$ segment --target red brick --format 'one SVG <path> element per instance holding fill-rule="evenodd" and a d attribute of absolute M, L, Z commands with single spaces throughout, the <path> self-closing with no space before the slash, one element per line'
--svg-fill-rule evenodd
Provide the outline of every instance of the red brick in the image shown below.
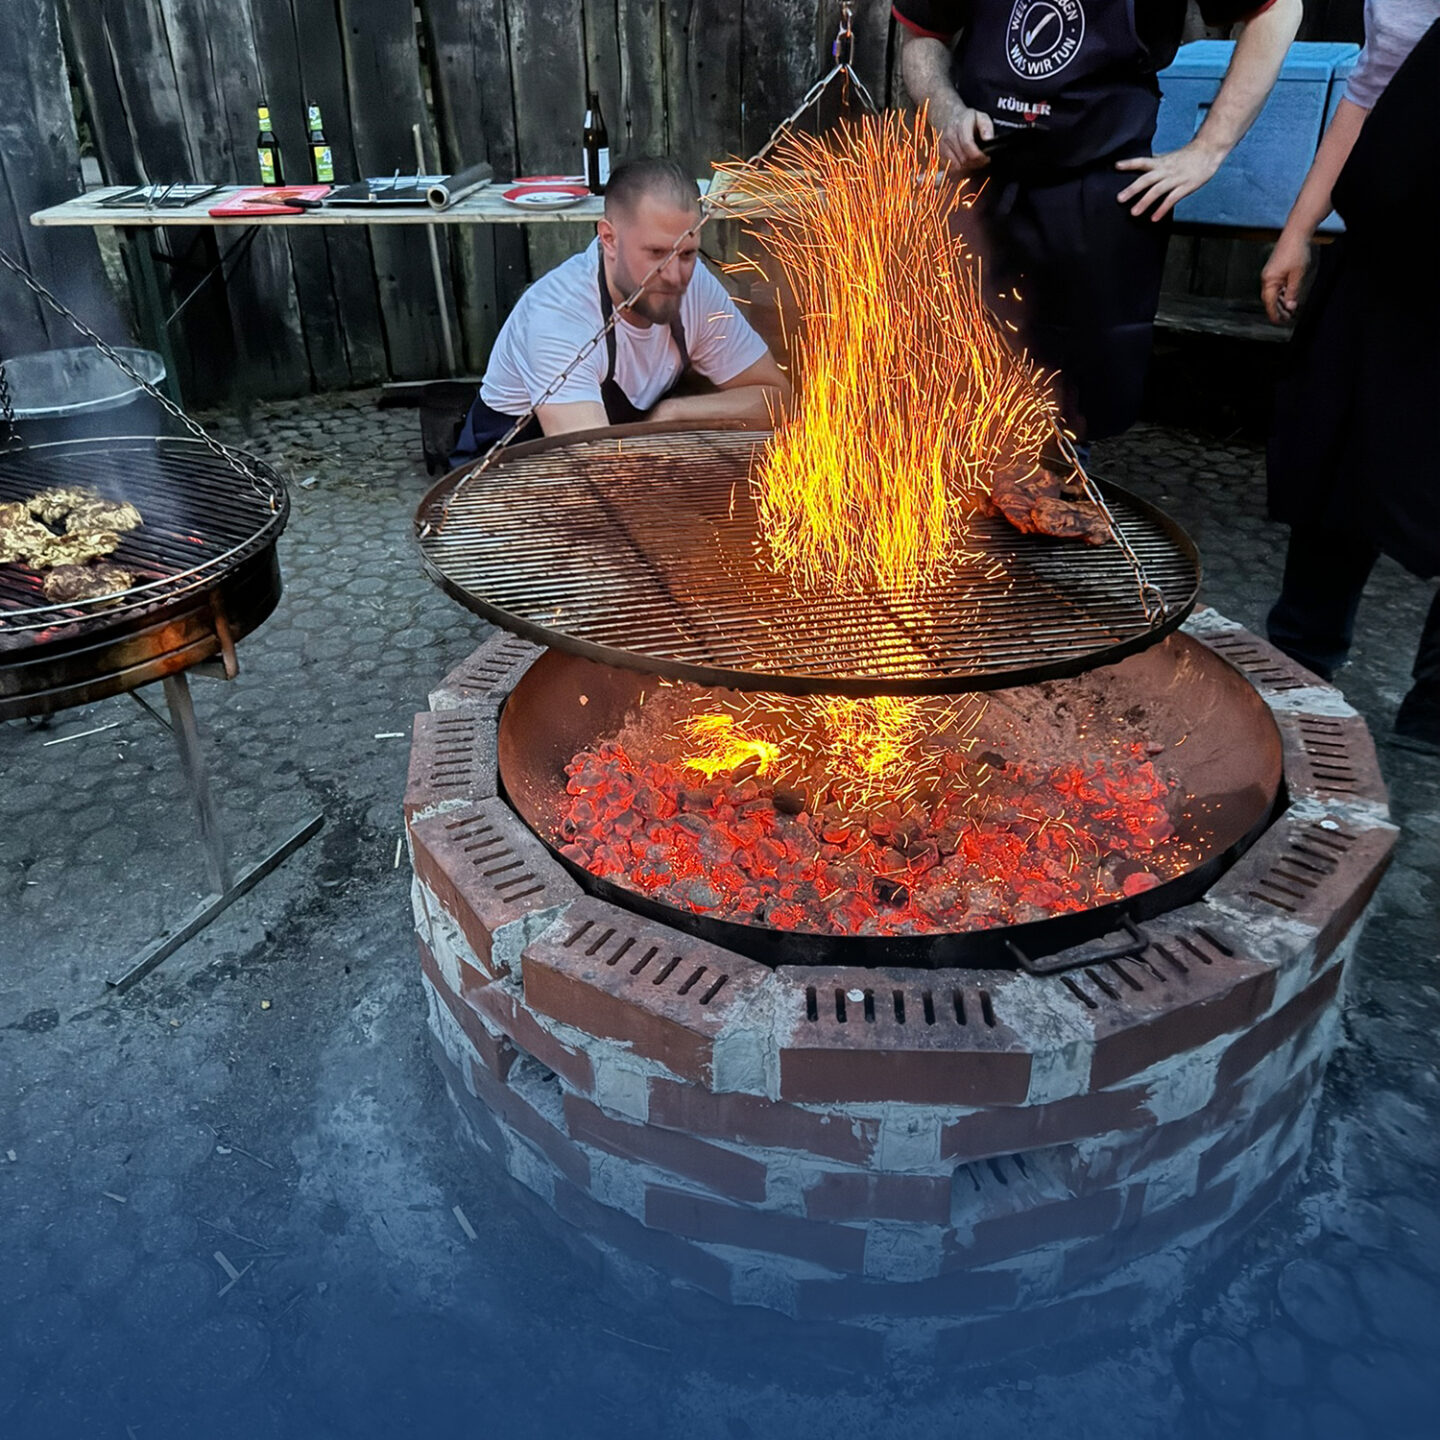
<path fill-rule="evenodd" d="M 463 998 L 478 1011 L 489 1018 L 521 1050 L 564 1079 L 571 1088 L 589 1093 L 594 1085 L 593 1065 L 587 1052 L 567 1046 L 541 1026 L 507 985 L 488 982 L 486 977 L 472 967 L 461 965 Z"/>
<path fill-rule="evenodd" d="M 1229 1046 L 1221 1058 L 1217 1071 L 1216 1088 L 1218 1093 L 1235 1084 L 1263 1060 L 1310 1026 L 1335 999 L 1341 982 L 1342 968 L 1339 964 L 1332 966 L 1313 982 L 1274 1013 L 1258 1023 Z"/>
<path fill-rule="evenodd" d="M 555 1186 L 554 1208 L 559 1217 L 594 1241 L 606 1243 L 667 1276 L 671 1276 L 727 1302 L 731 1296 L 731 1268 L 718 1257 L 673 1234 L 647 1227 L 629 1215 L 599 1202 L 587 1192 L 560 1179 Z"/>
<path fill-rule="evenodd" d="M 1270 1007 L 1276 986 L 1273 966 L 1243 954 L 1243 942 L 1225 930 L 1207 908 L 1197 904 L 1146 924 L 1153 943 L 1141 960 L 1116 961 L 1070 973 L 1059 982 L 1089 998 L 1096 1043 L 1091 1063 L 1090 1090 L 1107 1090 L 1161 1062 L 1205 1045 L 1222 1034 L 1251 1027 Z"/>
<path fill-rule="evenodd" d="M 794 1150 L 860 1166 L 873 1160 L 879 1141 L 879 1120 L 858 1118 L 839 1112 L 816 1111 L 743 1093 L 713 1093 L 701 1086 L 654 1077 L 649 1086 L 649 1119 L 653 1125 L 753 1146 Z"/>
<path fill-rule="evenodd" d="M 442 680 L 436 690 L 429 693 L 431 711 L 445 711 L 472 705 L 496 704 L 508 695 L 530 667 L 544 652 L 541 647 L 503 631 L 494 634 Z"/>
<path fill-rule="evenodd" d="M 612 1118 L 586 1099 L 567 1094 L 564 1104 L 570 1137 L 581 1144 L 652 1165 L 695 1182 L 716 1193 L 741 1201 L 763 1201 L 766 1193 L 766 1168 L 760 1162 L 685 1134 Z"/>
<path fill-rule="evenodd" d="M 1358 716 L 1327 716 L 1284 711 L 1276 716 L 1284 746 L 1285 785 L 1292 800 L 1310 798 L 1326 801 L 1351 801 L 1362 799 L 1388 804 L 1388 793 L 1378 765 L 1374 744 L 1364 720 Z"/>
<path fill-rule="evenodd" d="M 798 1102 L 892 1101 L 942 1105 L 1023 1104 L 1029 1089 L 1031 1058 L 1001 1015 L 995 1013 L 985 986 L 915 971 L 786 969 L 778 973 L 788 1017 L 781 1020 L 780 1098 Z M 844 1021 L 835 995 L 868 994 L 870 1001 L 844 999 Z M 954 997 L 961 996 L 958 1016 Z"/>
<path fill-rule="evenodd" d="M 1227 1217 L 1235 1201 L 1236 1182 L 1230 1178 L 1116 1229 L 1111 1235 L 1091 1243 L 1077 1246 L 1066 1253 L 1062 1269 L 1062 1285 L 1068 1288 L 1110 1273 L 1133 1261 L 1165 1249 L 1181 1237 L 1214 1227 Z M 1201 1234 L 1186 1244 L 1200 1243 L 1205 1237 Z"/>
<path fill-rule="evenodd" d="M 1398 834 L 1394 826 L 1378 823 L 1363 827 L 1351 821 L 1334 818 L 1311 820 L 1287 813 L 1213 887 L 1208 898 L 1269 920 L 1279 916 L 1317 929 L 1315 965 L 1320 966 L 1358 919 L 1388 866 Z"/>
<path fill-rule="evenodd" d="M 1038 1149 L 1112 1133 L 1154 1127 L 1156 1119 L 1146 1106 L 1149 1092 L 1144 1086 L 1067 1098 L 1047 1104 L 980 1111 L 941 1128 L 941 1158 L 966 1162 Z"/>
<path fill-rule="evenodd" d="M 440 1071 L 451 1099 L 462 1112 L 479 1141 L 503 1165 L 506 1153 L 505 1137 L 492 1111 L 468 1091 L 466 1078 L 445 1051 L 443 1043 L 434 1033 L 426 1031 L 432 1059 Z"/>
<path fill-rule="evenodd" d="M 497 1036 L 487 1029 L 474 1009 L 448 987 L 432 954 L 423 941 L 418 941 L 422 972 L 430 981 L 438 996 L 466 1035 L 478 1057 L 499 1080 L 504 1080 L 518 1055 L 515 1048 L 503 1035 Z"/>
<path fill-rule="evenodd" d="M 662 1186 L 649 1186 L 646 1191 L 646 1225 L 704 1242 L 727 1245 L 743 1249 L 788 1255 L 836 1270 L 860 1273 L 863 1268 L 866 1233 L 864 1229 L 743 1208 Z"/>
<path fill-rule="evenodd" d="M 943 1224 L 950 1220 L 951 1186 L 949 1177 L 893 1174 L 881 1175 L 828 1171 L 804 1189 L 806 1215 L 811 1219 L 841 1221 L 864 1221 L 870 1219 L 893 1219 L 920 1223 Z"/>
<path fill-rule="evenodd" d="M 1088 1342 L 1096 1333 L 1129 1326 L 1157 1304 L 1157 1295 L 1142 1284 L 1130 1283 L 1092 1295 L 1072 1297 L 1046 1305 L 1029 1305 L 1023 1310 L 943 1330 L 937 1338 L 937 1359 L 942 1363 L 975 1366 L 995 1363 L 1030 1349 Z"/>
<path fill-rule="evenodd" d="M 963 1237 L 952 1231 L 946 1234 L 942 1256 L 942 1272 L 986 1265 L 1062 1241 L 1095 1238 L 1111 1232 L 1135 1206 L 1130 1203 L 1130 1192 L 1114 1188 L 1034 1205 L 1012 1213 L 979 1220 L 974 1224 L 972 1236 Z"/>
<path fill-rule="evenodd" d="M 714 1042 L 749 998 L 771 979 L 772 972 L 750 960 L 589 897 L 579 902 L 524 951 L 523 980 L 526 1001 L 534 1010 L 595 1035 L 629 1044 L 636 1053 L 658 1062 L 685 1079 L 707 1084 L 712 1077 Z"/>
<path fill-rule="evenodd" d="M 509 1084 L 498 1080 L 482 1067 L 472 1064 L 471 1074 L 477 1096 L 506 1124 L 542 1152 L 559 1171 L 575 1184 L 588 1188 L 590 1180 L 590 1162 L 588 1156 Z"/>
<path fill-rule="evenodd" d="M 499 792 L 496 764 L 496 716 L 493 707 L 489 710 L 454 711 L 436 714 L 426 712 L 415 715 L 404 808 L 407 823 L 442 806 L 452 809 L 462 804 L 492 798 Z"/>
<path fill-rule="evenodd" d="M 912 1282 L 879 1282 L 849 1276 L 832 1280 L 803 1280 L 797 1284 L 797 1311 L 800 1318 L 838 1321 L 867 1316 L 900 1317 L 961 1316 L 987 1310 L 1010 1309 L 1019 1299 L 1019 1280 L 1013 1270 L 976 1270 Z"/>
<path fill-rule="evenodd" d="M 1241 1155 L 1268 1141 L 1271 1149 L 1281 1144 L 1303 1112 L 1306 1104 L 1320 1087 L 1325 1062 L 1317 1059 L 1309 1064 L 1260 1105 L 1244 1123 L 1233 1126 L 1201 1155 L 1198 1172 L 1198 1184 L 1202 1187 L 1210 1185 L 1225 1166 Z"/>

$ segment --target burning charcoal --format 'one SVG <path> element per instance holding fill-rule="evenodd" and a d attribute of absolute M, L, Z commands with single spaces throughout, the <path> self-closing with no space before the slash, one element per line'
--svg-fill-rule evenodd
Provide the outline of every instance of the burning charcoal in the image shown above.
<path fill-rule="evenodd" d="M 805 798 L 802 792 L 778 785 L 773 792 L 772 798 L 775 809 L 780 813 L 793 816 L 802 814 L 805 809 Z"/>
<path fill-rule="evenodd" d="M 872 888 L 877 898 L 884 903 L 902 906 L 908 903 L 910 896 L 908 886 L 877 875 L 872 882 Z"/>

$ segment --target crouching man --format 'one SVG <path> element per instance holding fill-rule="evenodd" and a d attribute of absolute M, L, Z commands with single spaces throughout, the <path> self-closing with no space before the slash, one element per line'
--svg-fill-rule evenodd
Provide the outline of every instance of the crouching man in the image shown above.
<path fill-rule="evenodd" d="M 505 322 L 450 461 L 457 466 L 487 451 L 568 370 L 563 381 L 515 438 L 517 442 L 567 432 L 647 420 L 719 421 L 737 419 L 765 423 L 789 397 L 791 387 L 762 339 L 745 320 L 717 278 L 699 263 L 698 239 L 689 236 L 630 307 L 620 307 L 700 216 L 696 181 L 672 159 L 646 157 L 626 161 L 611 173 L 595 242 L 529 287 Z M 714 386 L 707 394 L 673 394 L 688 370 Z M 576 356 L 618 309 L 620 317 L 603 342 L 577 364 Z"/>

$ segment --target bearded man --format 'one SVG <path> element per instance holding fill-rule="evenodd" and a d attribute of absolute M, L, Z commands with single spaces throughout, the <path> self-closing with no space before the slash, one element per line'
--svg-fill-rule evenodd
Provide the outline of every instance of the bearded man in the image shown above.
<path fill-rule="evenodd" d="M 744 319 L 718 279 L 699 262 L 699 241 L 692 235 L 675 247 L 700 216 L 697 182 L 673 159 L 641 156 L 619 165 L 609 177 L 595 242 L 547 274 L 526 291 L 501 329 L 450 462 L 457 466 L 486 451 L 534 407 L 535 415 L 514 439 L 518 442 L 568 432 L 648 420 L 766 422 L 790 396 L 790 386 L 764 341 Z M 673 393 L 688 370 L 710 383 L 708 393 Z M 577 363 L 577 356 L 618 309 L 618 320 L 604 340 Z M 623 304 L 662 260 L 664 264 L 631 305 Z M 553 395 L 540 399 L 564 375 Z"/>

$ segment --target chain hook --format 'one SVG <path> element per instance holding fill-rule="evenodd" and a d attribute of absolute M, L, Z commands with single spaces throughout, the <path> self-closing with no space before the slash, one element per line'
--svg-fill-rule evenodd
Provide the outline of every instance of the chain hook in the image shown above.
<path fill-rule="evenodd" d="M 853 25 L 853 5 L 850 0 L 844 0 L 841 6 L 841 16 L 835 39 L 832 44 L 832 57 L 837 68 L 847 72 L 852 68 L 854 60 L 855 40 Z"/>

